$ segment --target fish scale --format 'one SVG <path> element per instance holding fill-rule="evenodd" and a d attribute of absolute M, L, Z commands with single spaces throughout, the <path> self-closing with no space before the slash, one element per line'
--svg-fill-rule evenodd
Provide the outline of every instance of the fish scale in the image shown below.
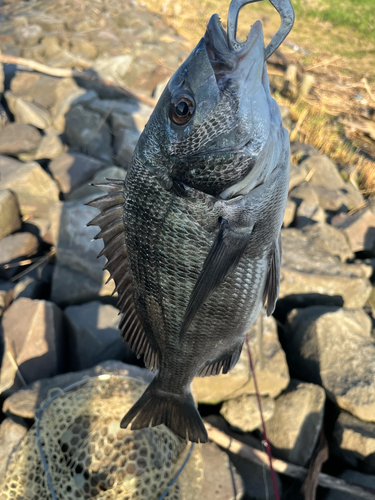
<path fill-rule="evenodd" d="M 135 429 L 164 424 L 181 437 L 198 442 L 207 442 L 207 433 L 190 392 L 190 384 L 195 376 L 210 376 L 228 372 L 238 361 L 246 333 L 266 302 L 268 315 L 273 312 L 279 291 L 281 256 L 281 227 L 287 198 L 289 175 L 289 142 L 276 102 L 271 98 L 265 60 L 270 48 L 265 49 L 261 24 L 258 20 L 252 27 L 246 43 L 233 41 L 233 19 L 229 19 L 230 32 L 226 33 L 215 14 L 209 21 L 205 35 L 189 57 L 171 78 L 138 141 L 125 182 L 113 180 L 101 187 L 109 194 L 89 204 L 102 211 L 92 222 L 100 227 L 105 246 L 103 252 L 108 260 L 106 266 L 115 282 L 119 297 L 121 334 L 138 356 L 142 356 L 147 367 L 158 372 L 142 396 L 123 418 L 120 426 Z M 281 7 L 282 25 L 271 47 L 280 43 L 292 18 L 289 0 L 272 0 L 273 5 Z M 228 17 L 234 16 L 247 0 L 232 0 Z"/>

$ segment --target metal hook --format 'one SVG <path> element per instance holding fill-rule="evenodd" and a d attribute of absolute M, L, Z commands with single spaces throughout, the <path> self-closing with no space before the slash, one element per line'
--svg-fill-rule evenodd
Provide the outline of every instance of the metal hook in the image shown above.
<path fill-rule="evenodd" d="M 281 18 L 281 26 L 265 50 L 265 59 L 268 59 L 271 54 L 279 47 L 291 30 L 293 26 L 295 17 L 293 8 L 291 4 L 290 0 L 270 0 L 271 3 L 279 13 Z M 236 50 L 240 44 L 236 40 L 236 35 L 239 11 L 244 6 L 248 4 L 257 2 L 262 0 L 232 0 L 229 7 L 228 14 L 227 31 L 228 41 L 228 45 L 231 50 Z"/>

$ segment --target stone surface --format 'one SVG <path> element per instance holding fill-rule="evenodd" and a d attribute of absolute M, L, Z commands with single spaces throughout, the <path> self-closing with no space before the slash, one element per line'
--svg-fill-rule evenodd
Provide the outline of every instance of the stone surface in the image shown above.
<path fill-rule="evenodd" d="M 371 292 L 371 285 L 360 265 L 343 263 L 327 249 L 327 245 L 322 245 L 316 240 L 314 235 L 310 236 L 308 231 L 289 228 L 282 230 L 283 254 L 283 261 L 281 269 L 281 280 L 278 306 L 286 310 L 296 307 L 303 307 L 316 304 L 329 305 L 342 305 L 353 309 L 363 307 Z"/>
<path fill-rule="evenodd" d="M 58 132 L 51 127 L 45 130 L 45 134 L 42 139 L 35 153 L 23 153 L 18 155 L 19 159 L 26 162 L 35 160 L 54 159 L 61 155 L 64 151 L 66 147 L 63 142 Z"/>
<path fill-rule="evenodd" d="M 39 380 L 31 384 L 8 397 L 4 402 L 3 406 L 3 410 L 6 414 L 19 416 L 25 418 L 31 419 L 35 417 L 35 413 L 39 408 L 42 402 L 46 400 L 50 390 L 58 388 L 63 389 L 81 380 L 85 377 L 94 377 L 108 373 L 121 376 L 127 376 L 142 380 L 147 383 L 151 382 L 155 375 L 146 369 L 116 361 L 106 361 L 90 369 L 74 372 L 67 373 Z"/>
<path fill-rule="evenodd" d="M 124 167 L 128 166 L 132 157 L 134 150 L 139 138 L 140 134 L 137 130 L 126 129 L 124 128 L 122 129 L 118 129 L 115 139 L 113 148 L 114 154 L 114 160 L 120 165 Z"/>
<path fill-rule="evenodd" d="M 71 328 L 71 338 L 70 347 L 72 367 L 76 370 L 86 369 L 106 360 L 110 359 L 129 362 L 131 357 L 129 348 L 124 342 L 120 335 L 118 325 L 120 320 L 119 311 L 111 305 L 105 305 L 97 301 L 93 301 L 82 305 L 67 307 L 64 312 L 69 320 Z"/>
<path fill-rule="evenodd" d="M 326 220 L 326 215 L 323 209 L 319 205 L 318 203 L 312 202 L 312 203 L 306 200 L 303 200 L 298 207 L 296 213 L 296 227 L 300 228 L 316 223 L 324 223 Z"/>
<path fill-rule="evenodd" d="M 93 68 L 97 74 L 106 80 L 122 85 L 124 84 L 124 78 L 128 70 L 133 59 L 130 54 L 125 54 L 109 58 L 105 58 L 97 59 L 94 64 Z"/>
<path fill-rule="evenodd" d="M 284 227 L 286 227 L 290 226 L 293 222 L 295 217 L 296 207 L 296 203 L 288 198 L 287 201 L 286 208 L 284 213 L 283 222 Z"/>
<path fill-rule="evenodd" d="M 243 498 L 244 488 L 242 480 L 236 469 L 229 459 L 227 454 L 222 451 L 215 443 L 208 443 L 201 447 L 202 458 L 204 463 L 204 480 L 202 485 L 202 489 L 197 500 L 205 500 L 210 498 L 217 500 L 240 500 Z"/>
<path fill-rule="evenodd" d="M 14 33 L 15 39 L 18 45 L 25 48 L 35 46 L 41 38 L 43 30 L 39 25 L 31 24 L 27 26 L 21 26 L 17 28 Z"/>
<path fill-rule="evenodd" d="M 20 163 L 15 170 L 12 163 L 8 168 L 5 161 L 5 166 L 4 170 L 7 170 L 7 175 L 3 177 L 0 183 L 1 190 L 5 188 L 14 192 L 17 197 L 22 215 L 46 216 L 49 212 L 50 206 L 59 201 L 59 190 L 56 184 L 48 174 L 42 169 L 38 163 L 33 162 L 26 164 Z M 0 172 L 1 170 L 1 161 L 0 163 Z"/>
<path fill-rule="evenodd" d="M 368 422 L 364 422 L 346 412 L 341 412 L 335 424 L 333 436 L 335 443 L 339 449 L 340 458 L 342 458 L 353 467 L 360 468 L 365 472 L 375 474 L 375 424 Z"/>
<path fill-rule="evenodd" d="M 302 234 L 306 235 L 310 239 L 321 247 L 328 251 L 331 255 L 336 256 L 343 262 L 354 258 L 354 255 L 350 247 L 347 239 L 342 231 L 326 223 L 319 223 L 308 227 L 303 230 Z"/>
<path fill-rule="evenodd" d="M 267 317 L 263 309 L 255 324 L 249 329 L 249 338 L 251 351 L 257 375 L 257 380 L 260 394 L 275 397 L 289 384 L 289 374 L 284 351 L 282 350 L 278 339 L 276 323 L 273 317 Z M 220 402 L 238 397 L 244 394 L 255 394 L 254 383 L 251 374 L 248 351 L 245 344 L 238 362 L 234 369 L 229 374 L 206 377 L 197 377 L 192 381 L 198 402 L 203 403 L 216 404 Z"/>
<path fill-rule="evenodd" d="M 26 434 L 28 429 L 22 419 L 15 417 L 7 418 L 3 420 L 0 426 L 0 478 L 4 474 L 7 467 L 8 460 L 9 460 L 13 452 L 18 445 L 21 440 Z"/>
<path fill-rule="evenodd" d="M 0 131 L 0 154 L 12 155 L 16 155 L 20 153 L 36 151 L 41 141 L 42 137 L 39 131 L 35 128 L 33 126 L 19 123 L 11 123 L 1 130 Z"/>
<path fill-rule="evenodd" d="M 97 173 L 89 182 L 84 184 L 80 187 L 74 190 L 66 196 L 66 200 L 82 200 L 87 198 L 87 200 L 92 200 L 104 194 L 100 188 L 93 186 L 93 184 L 109 182 L 107 179 L 119 179 L 123 180 L 126 175 L 126 170 L 120 167 L 116 166 L 111 166 L 97 172 Z"/>
<path fill-rule="evenodd" d="M 14 116 L 17 123 L 28 124 L 40 129 L 45 129 L 52 124 L 52 119 L 48 111 L 36 104 L 15 95 L 11 92 L 7 90 L 5 97 L 10 110 Z"/>
<path fill-rule="evenodd" d="M 96 172 L 102 168 L 102 162 L 89 156 L 78 153 L 68 152 L 61 155 L 49 164 L 49 168 L 54 178 L 58 183 L 63 194 L 67 194 L 92 178 Z"/>
<path fill-rule="evenodd" d="M 22 224 L 21 219 L 19 213 L 19 207 L 17 199 L 13 192 L 5 189 L 0 191 L 0 240 L 6 236 L 20 229 Z"/>
<path fill-rule="evenodd" d="M 5 343 L 5 351 L 0 378 L 0 393 L 8 393 L 20 389 L 24 383 L 28 384 L 44 377 L 54 376 L 59 373 L 63 366 L 63 343 L 62 314 L 60 309 L 54 304 L 50 302 L 20 298 L 14 302 L 5 312 L 3 316 L 2 326 Z"/>
<path fill-rule="evenodd" d="M 36 253 L 38 249 L 38 241 L 36 237 L 30 233 L 26 232 L 22 232 L 9 235 L 3 238 L 0 242 L 0 266 L 8 263 L 12 263 L 19 260 L 23 257 L 28 257 Z"/>
<path fill-rule="evenodd" d="M 354 485 L 358 485 L 366 488 L 370 488 L 375 491 L 375 475 L 371 475 L 363 474 L 359 472 L 350 470 L 347 470 L 339 474 L 338 478 L 351 483 Z M 357 500 L 360 498 L 359 496 L 341 492 L 341 491 L 330 490 L 328 494 L 325 498 L 325 500 Z"/>
<path fill-rule="evenodd" d="M 80 200 L 76 202 L 67 202 L 55 205 L 51 212 L 51 228 L 53 240 L 56 247 L 56 264 L 54 268 L 51 297 L 54 302 L 66 304 L 71 304 L 94 300 L 100 295 L 111 295 L 114 287 L 112 283 L 104 284 L 108 277 L 108 272 L 102 272 L 105 262 L 105 257 L 97 258 L 98 253 L 103 249 L 101 240 L 91 241 L 98 231 L 97 227 L 85 227 L 87 223 L 97 215 L 98 211 L 92 207 L 84 206 Z"/>
<path fill-rule="evenodd" d="M 312 174 L 311 178 L 309 182 L 313 185 L 336 190 L 337 189 L 345 189 L 346 185 L 341 177 L 335 164 L 325 155 L 312 155 L 301 163 L 301 167 L 306 167 Z"/>
<path fill-rule="evenodd" d="M 106 162 L 111 162 L 112 151 L 111 148 L 111 133 L 105 121 L 99 114 L 84 109 L 82 105 L 76 105 L 68 111 L 65 117 L 66 121 L 65 128 L 65 133 L 68 145 L 77 150 Z"/>
<path fill-rule="evenodd" d="M 220 410 L 221 414 L 231 426 L 239 429 L 244 432 L 251 432 L 260 426 L 262 422 L 256 395 L 249 395 L 245 394 L 237 398 L 224 402 Z M 268 421 L 273 416 L 275 409 L 275 402 L 272 398 L 266 397 L 261 397 L 261 404 L 264 421 Z"/>
<path fill-rule="evenodd" d="M 342 230 L 345 234 L 349 242 L 352 252 L 368 251 L 374 253 L 375 253 L 375 214 L 369 209 L 359 211 L 352 215 L 340 214 L 332 219 L 332 225 Z"/>
<path fill-rule="evenodd" d="M 293 310 L 288 317 L 290 332 L 284 339 L 289 365 L 293 373 L 302 380 L 321 385 L 325 388 L 328 397 L 335 402 L 338 406 L 365 421 L 375 422 L 375 342 L 371 334 L 372 326 L 370 318 L 362 309 L 350 310 L 332 307 L 315 306 L 303 309 Z"/>
<path fill-rule="evenodd" d="M 304 466 L 308 463 L 314 451 L 323 423 L 324 412 L 325 394 L 324 390 L 317 385 L 292 380 L 287 389 L 276 399 L 274 415 L 267 423 L 267 432 L 272 448 L 273 446 L 275 456 L 289 462 Z"/>
<path fill-rule="evenodd" d="M 297 165 L 291 162 L 290 169 L 289 191 L 303 183 L 309 173 L 309 169 L 306 167 L 302 165 Z"/>

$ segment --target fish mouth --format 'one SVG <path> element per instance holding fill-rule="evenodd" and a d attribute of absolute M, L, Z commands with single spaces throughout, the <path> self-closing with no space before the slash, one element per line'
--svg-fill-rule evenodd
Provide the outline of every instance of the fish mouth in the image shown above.
<path fill-rule="evenodd" d="M 262 26 L 261 21 L 256 21 L 252 26 L 246 41 L 241 43 L 235 40 L 230 40 L 227 32 L 222 25 L 218 15 L 214 14 L 209 21 L 204 38 L 206 45 L 206 50 L 218 83 L 233 77 L 241 75 L 241 80 L 246 80 L 250 70 L 254 62 L 254 58 L 248 56 L 256 46 L 259 50 L 259 54 L 254 55 L 263 66 L 264 58 L 264 48 Z"/>

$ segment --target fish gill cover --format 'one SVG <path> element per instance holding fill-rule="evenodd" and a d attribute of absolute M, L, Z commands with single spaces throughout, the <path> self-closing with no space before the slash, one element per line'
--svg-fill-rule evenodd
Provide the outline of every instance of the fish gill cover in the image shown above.
<path fill-rule="evenodd" d="M 224 29 L 217 14 L 212 15 L 203 37 L 187 59 L 173 75 L 160 98 L 138 142 L 125 181 L 113 180 L 99 186 L 108 194 L 88 204 L 99 209 L 101 213 L 89 223 L 101 227 L 97 237 L 104 240 L 103 254 L 108 259 L 106 266 L 115 282 L 122 319 L 120 323 L 121 334 L 138 356 L 143 355 L 146 366 L 157 374 L 144 393 L 123 418 L 121 427 L 126 428 L 131 422 L 133 430 L 164 424 L 181 438 L 197 442 L 207 442 L 207 433 L 190 391 L 190 384 L 195 376 L 209 376 L 230 371 L 238 361 L 247 330 L 257 317 L 263 305 L 267 302 L 267 315 L 272 314 L 278 296 L 281 258 L 281 227 L 287 198 L 290 154 L 288 132 L 283 128 L 278 106 L 270 94 L 266 60 L 281 43 L 293 25 L 294 14 L 289 0 L 270 0 L 282 17 L 281 27 L 265 49 L 261 21 L 255 22 L 245 42 L 236 41 L 237 20 L 240 8 L 251 1 L 231 0 L 228 16 L 228 32 Z"/>

